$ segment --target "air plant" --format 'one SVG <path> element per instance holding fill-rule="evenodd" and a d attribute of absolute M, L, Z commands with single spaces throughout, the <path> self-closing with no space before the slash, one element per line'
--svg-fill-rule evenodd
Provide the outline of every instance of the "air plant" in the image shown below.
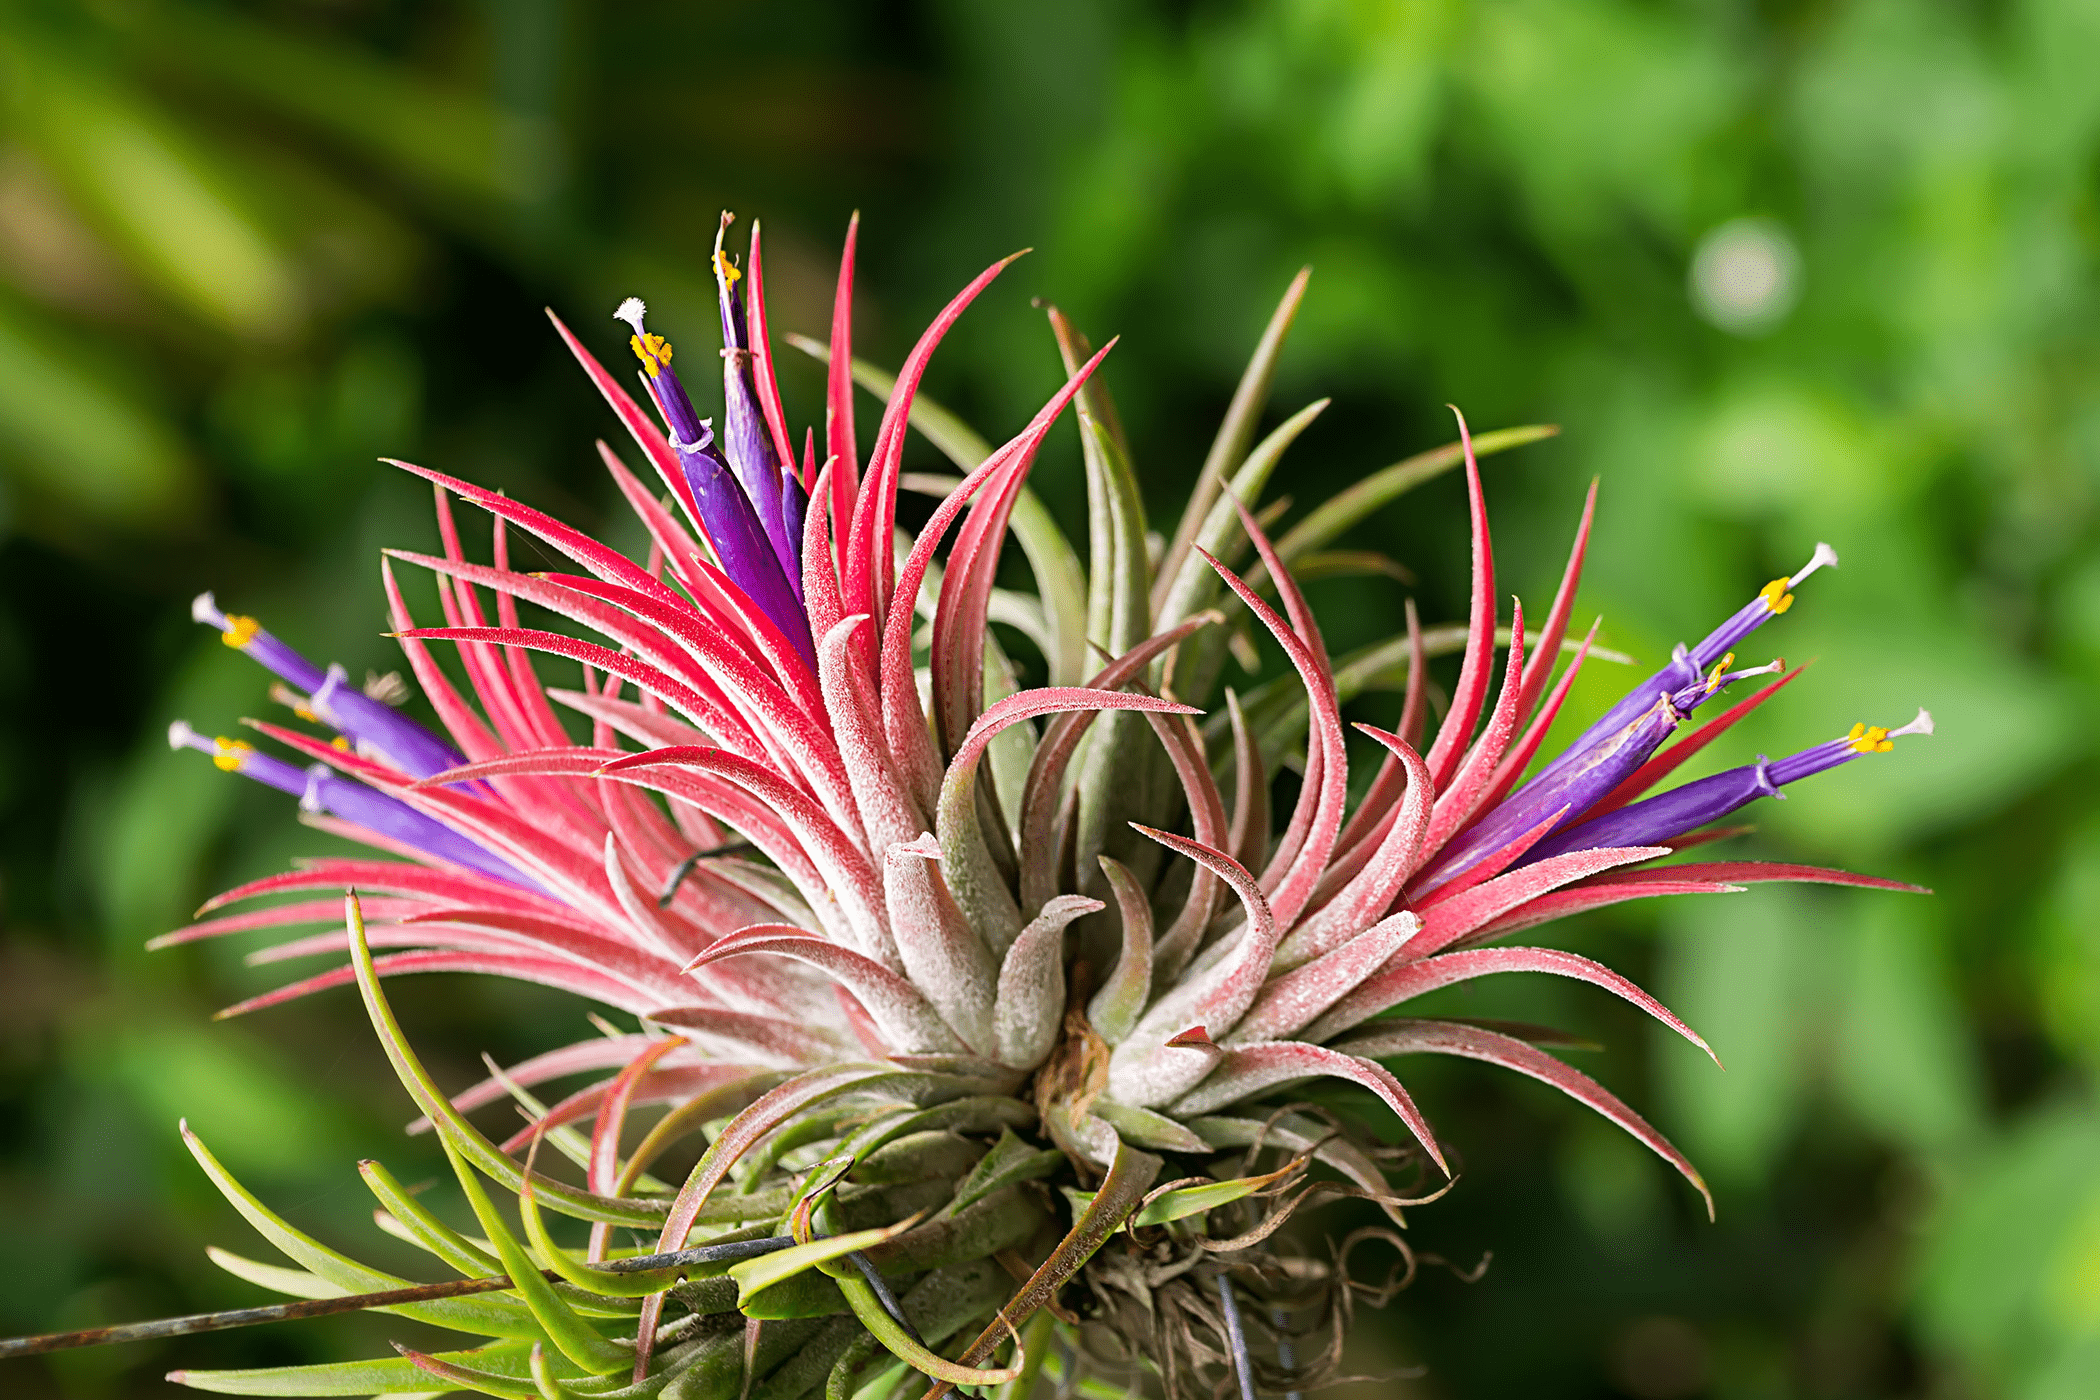
<path fill-rule="evenodd" d="M 1304 1388 L 1332 1374 L 1352 1304 L 1390 1292 L 1351 1270 L 1354 1250 L 1404 1247 L 1402 1210 L 1445 1188 L 1453 1161 L 1392 1065 L 1424 1053 L 1485 1061 L 1552 1084 L 1637 1137 L 1712 1202 L 1693 1165 L 1628 1105 L 1548 1049 L 1548 1031 L 1411 1014 L 1411 1001 L 1463 980 L 1526 971 L 1586 981 L 1707 1048 L 1668 1008 L 1598 961 L 1510 937 L 1589 908 L 1778 880 L 1911 888 L 1799 864 L 1664 859 L 1741 829 L 1717 825 L 1750 802 L 1932 726 L 1875 727 L 1649 795 L 1673 770 L 1801 674 L 1779 662 L 1737 669 L 1733 655 L 1835 556 L 1827 545 L 1649 676 L 1549 761 L 1536 762 L 1579 671 L 1603 650 L 1569 633 L 1596 487 L 1542 624 L 1513 600 L 1504 631 L 1478 459 L 1552 430 L 1470 434 L 1366 478 L 1272 541 L 1261 496 L 1318 402 L 1252 441 L 1306 278 L 1301 272 L 1268 325 L 1172 536 L 1152 537 L 1097 351 L 1052 308 L 1067 381 L 1026 427 L 995 451 L 917 390 L 941 337 L 1011 259 L 988 268 L 946 305 L 893 378 L 851 356 L 854 231 L 848 230 L 829 342 L 825 421 L 795 448 L 776 387 L 757 226 L 741 267 L 716 242 L 724 411 L 703 420 L 638 299 L 620 306 L 654 420 L 558 318 L 554 325 L 632 438 L 655 484 L 600 442 L 599 455 L 651 540 L 641 563 L 517 500 L 420 466 L 395 464 L 434 485 L 441 554 L 390 551 L 380 570 L 397 637 L 442 735 L 202 596 L 195 615 L 275 675 L 304 728 L 255 721 L 252 731 L 300 761 L 176 724 L 170 740 L 297 797 L 308 822 L 380 854 L 319 860 L 227 892 L 165 944 L 314 922 L 347 924 L 257 953 L 262 962 L 349 952 L 348 962 L 230 1008 L 242 1013 L 354 982 L 403 1083 L 454 1166 L 475 1226 L 458 1229 L 368 1161 L 381 1224 L 460 1278 L 427 1286 L 364 1266 L 299 1232 L 242 1189 L 185 1127 L 210 1178 L 296 1269 L 216 1255 L 232 1272 L 288 1294 L 395 1311 L 479 1339 L 461 1349 L 342 1365 L 172 1375 L 197 1389 L 286 1396 L 470 1390 L 500 1396 L 831 1397 L 1001 1385 L 1025 1398 L 1046 1366 L 1184 1394 Z M 1367 566 L 1329 543 L 1416 482 L 1462 467 L 1470 506 L 1471 612 L 1335 659 L 1293 573 Z M 492 973 L 564 988 L 635 1019 L 449 1094 L 427 1074 L 386 1002 L 385 978 L 419 971 Z M 1091 530 L 1083 560 L 1026 486 L 1040 446 L 1067 407 L 1080 424 Z M 1327 1249 L 1281 1228 L 1301 1204 L 1336 1195 L 1370 1200 L 1390 1219 Z M 1403 692 L 1393 729 L 1355 724 L 1376 770 L 1354 797 L 1342 705 L 1374 683 Z M 1240 694 L 1223 678 L 1268 638 L 1289 670 Z M 432 574 L 445 625 L 411 617 L 396 568 Z M 491 563 L 469 561 L 453 502 L 494 517 Z M 903 469 L 912 428 L 954 460 L 960 480 Z M 530 1121 L 499 1142 L 466 1116 L 507 1099 Z M 855 382 L 885 398 L 872 448 L 856 442 Z M 552 572 L 511 567 L 510 531 L 569 561 Z M 1027 556 L 1034 594 L 999 585 L 1008 534 Z M 1022 689 L 1004 638 L 1025 637 L 1048 679 Z M 1765 684 L 1688 734 L 1685 721 L 1743 680 Z M 903 491 L 938 501 L 915 535 L 897 524 Z M 544 684 L 535 654 L 581 665 L 574 689 Z M 1448 697 L 1431 686 L 1429 661 L 1460 654 Z M 1272 810 L 1273 777 L 1288 764 L 1303 781 Z M 272 894 L 301 897 L 248 913 L 217 911 Z M 545 1084 L 602 1075 L 549 1105 Z M 564 1154 L 581 1180 L 542 1169 Z"/>

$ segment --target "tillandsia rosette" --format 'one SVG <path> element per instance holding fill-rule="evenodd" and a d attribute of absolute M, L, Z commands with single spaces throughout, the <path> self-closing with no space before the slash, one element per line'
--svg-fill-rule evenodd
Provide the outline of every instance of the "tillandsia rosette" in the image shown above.
<path fill-rule="evenodd" d="M 1706 1047 L 1671 1011 L 1598 961 L 1510 938 L 1558 918 L 1623 901 L 1788 880 L 1911 888 L 1803 865 L 1670 857 L 1741 829 L 1720 825 L 1745 805 L 1932 726 L 1872 727 L 1651 794 L 1674 770 L 1800 674 L 1734 658 L 1835 555 L 1824 545 L 1638 684 L 1554 757 L 1539 752 L 1595 642 L 1569 634 L 1596 489 L 1542 625 L 1500 609 L 1478 458 L 1547 436 L 1541 427 L 1459 438 L 1364 479 L 1271 540 L 1264 488 L 1321 403 L 1253 441 L 1305 274 L 1276 309 L 1171 536 L 1152 536 L 1097 350 L 1051 309 L 1068 380 L 1028 425 L 996 450 L 916 390 L 942 335 L 1007 264 L 991 266 L 948 303 L 893 377 L 851 356 L 852 231 L 848 231 L 829 343 L 794 342 L 829 363 L 824 423 L 795 446 L 776 387 L 757 226 L 740 264 L 716 242 L 724 409 L 703 420 L 640 300 L 620 305 L 644 394 L 634 398 L 565 325 L 554 324 L 647 463 L 598 450 L 651 542 L 641 562 L 506 495 L 401 462 L 434 485 L 441 554 L 389 552 L 381 571 L 396 634 L 442 734 L 203 596 L 195 615 L 276 676 L 301 727 L 253 721 L 253 743 L 173 727 L 172 742 L 297 797 L 308 823 L 372 847 L 229 890 L 166 943 L 320 923 L 256 961 L 350 954 L 348 962 L 231 1008 L 240 1013 L 354 982 L 406 1088 L 455 1167 L 473 1225 L 449 1223 L 374 1162 L 362 1167 L 386 1228 L 458 1278 L 423 1284 L 361 1265 L 286 1224 L 187 1139 L 213 1181 L 295 1268 L 214 1255 L 240 1276 L 299 1297 L 379 1306 L 474 1338 L 454 1351 L 282 1370 L 174 1373 L 201 1390 L 282 1396 L 476 1391 L 497 1396 L 836 1397 L 998 1386 L 1026 1398 L 1040 1379 L 1187 1395 L 1297 1391 L 1333 1376 L 1350 1310 L 1406 1276 L 1403 1209 L 1444 1188 L 1452 1160 L 1392 1066 L 1425 1053 L 1481 1060 L 1545 1081 L 1611 1119 L 1707 1193 L 1694 1167 L 1633 1109 L 1549 1050 L 1545 1030 L 1407 1014 L 1427 992 L 1494 973 L 1537 972 L 1589 982 Z M 1343 531 L 1412 485 L 1462 468 L 1470 502 L 1471 616 L 1334 658 L 1297 577 L 1392 564 L 1330 547 Z M 635 1019 L 449 1094 L 426 1073 L 385 999 L 386 977 L 417 972 L 491 973 L 564 988 Z M 1081 429 L 1090 529 L 1083 559 L 1026 486 L 1041 443 L 1068 407 Z M 1369 1200 L 1385 1219 L 1330 1245 L 1286 1228 L 1301 1205 L 1343 1195 Z M 1400 693 L 1393 729 L 1361 723 L 1356 785 L 1341 706 L 1375 688 Z M 495 519 L 489 563 L 471 562 L 454 511 L 462 500 Z M 396 569 L 433 575 L 443 626 L 412 617 Z M 467 1116 L 501 1100 L 525 1106 L 529 1126 L 498 1142 Z M 952 459 L 960 479 L 903 469 L 912 429 Z M 1224 684 L 1229 662 L 1252 674 L 1267 638 L 1288 668 L 1241 693 Z M 855 384 L 884 399 L 872 448 L 856 442 Z M 511 531 L 568 562 L 545 572 L 511 567 Z M 1000 583 L 1009 534 L 1025 556 L 1033 594 Z M 898 527 L 903 492 L 937 502 L 916 534 Z M 537 656 L 581 666 L 576 688 L 547 686 Z M 1431 687 L 1430 659 L 1460 656 L 1448 695 Z M 549 1083 L 586 1074 L 595 1082 L 544 1103 Z"/>

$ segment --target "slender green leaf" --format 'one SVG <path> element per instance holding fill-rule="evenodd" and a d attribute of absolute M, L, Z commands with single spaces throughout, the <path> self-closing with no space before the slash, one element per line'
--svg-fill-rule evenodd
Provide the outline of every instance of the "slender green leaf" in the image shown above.
<path fill-rule="evenodd" d="M 209 1392 L 236 1395 L 294 1397 L 371 1396 L 387 1393 L 429 1392 L 432 1376 L 403 1357 L 284 1367 L 211 1371 L 177 1370 L 168 1374 L 170 1382 Z M 436 1359 L 525 1380 L 529 1377 L 530 1342 L 514 1340 L 475 1350 L 438 1353 Z"/>
<path fill-rule="evenodd" d="M 435 1084 L 410 1046 L 387 1000 L 375 970 L 359 903 L 353 893 L 346 898 L 346 916 L 353 967 L 370 1019 L 402 1083 L 427 1118 L 452 1130 L 459 1149 L 470 1161 L 514 1194 L 523 1188 L 524 1174 L 515 1161 L 499 1150 L 461 1116 Z M 637 1227 L 660 1227 L 668 1208 L 668 1202 L 629 1200 L 602 1196 L 551 1180 L 540 1180 L 535 1187 L 554 1207 L 579 1218 Z"/>
<path fill-rule="evenodd" d="M 737 1282 L 739 1291 L 738 1304 L 742 1307 L 767 1288 L 828 1262 L 890 1239 L 917 1223 L 915 1218 L 894 1225 L 852 1232 L 815 1240 L 737 1263 L 729 1268 L 728 1275 Z"/>
<path fill-rule="evenodd" d="M 289 1225 L 236 1181 L 184 1122 L 181 1129 L 185 1143 L 213 1183 L 256 1230 L 290 1258 L 346 1293 L 374 1292 L 411 1286 L 413 1281 L 371 1269 L 327 1247 Z M 478 1296 L 399 1305 L 386 1310 L 451 1329 L 497 1337 L 522 1338 L 539 1336 L 529 1317 L 511 1300 Z"/>
<path fill-rule="evenodd" d="M 1005 1129 L 992 1149 L 982 1158 L 958 1186 L 955 1195 L 941 1213 L 943 1217 L 953 1217 L 977 1201 L 1004 1187 L 1021 1181 L 1038 1179 L 1056 1172 L 1065 1164 L 1064 1154 L 1055 1150 L 1035 1148 Z"/>
<path fill-rule="evenodd" d="M 551 1339 L 572 1362 L 594 1374 L 609 1374 L 633 1362 L 633 1351 L 619 1347 L 585 1322 L 553 1289 L 506 1224 L 481 1185 L 477 1175 L 461 1153 L 448 1126 L 442 1122 L 437 1126 L 441 1141 L 471 1207 L 495 1249 L 518 1294 Z"/>
<path fill-rule="evenodd" d="M 1277 306 L 1242 375 L 1163 558 L 1159 575 L 1163 580 L 1176 577 L 1200 528 L 1207 520 L 1228 475 L 1240 466 L 1266 403 L 1277 362 L 1310 277 L 1310 266 L 1298 271 Z"/>

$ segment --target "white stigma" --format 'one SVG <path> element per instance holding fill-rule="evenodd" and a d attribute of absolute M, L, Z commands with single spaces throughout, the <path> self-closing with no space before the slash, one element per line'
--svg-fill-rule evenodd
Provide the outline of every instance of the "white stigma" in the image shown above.
<path fill-rule="evenodd" d="M 198 741 L 200 737 L 193 727 L 185 721 L 178 719 L 170 724 L 167 733 L 169 747 L 173 750 L 199 746 L 192 741 Z"/>
<path fill-rule="evenodd" d="M 329 723 L 334 724 L 332 701 L 334 694 L 347 685 L 349 680 L 347 670 L 339 663 L 334 663 L 325 671 L 323 684 L 313 692 L 308 701 L 308 708 Z"/>
<path fill-rule="evenodd" d="M 225 615 L 217 606 L 213 592 L 205 591 L 194 597 L 191 606 L 192 621 L 213 626 L 222 631 L 230 630 L 230 625 Z"/>
<path fill-rule="evenodd" d="M 1783 672 L 1786 664 L 1783 658 L 1777 658 L 1762 666 L 1729 672 L 1725 677 L 1725 681 L 1731 682 Z"/>
<path fill-rule="evenodd" d="M 1931 713 L 1921 707 L 1916 717 L 1908 724 L 1888 732 L 1889 739 L 1913 735 L 1931 736 L 1936 731 Z"/>
<path fill-rule="evenodd" d="M 1789 588 L 1798 587 L 1801 582 L 1819 570 L 1826 567 L 1834 569 L 1839 567 L 1839 558 L 1833 547 L 1825 542 L 1818 542 L 1810 560 L 1803 568 L 1789 579 Z"/>
<path fill-rule="evenodd" d="M 631 325 L 636 335 L 645 335 L 644 319 L 646 312 L 646 305 L 639 297 L 628 297 L 620 303 L 614 314 L 615 319 L 626 322 Z"/>

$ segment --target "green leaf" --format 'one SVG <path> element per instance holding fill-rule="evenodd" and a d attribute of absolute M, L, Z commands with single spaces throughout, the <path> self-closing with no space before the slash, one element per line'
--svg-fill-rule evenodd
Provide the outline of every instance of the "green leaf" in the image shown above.
<path fill-rule="evenodd" d="M 1111 1127 L 1123 1138 L 1148 1149 L 1209 1154 L 1210 1146 L 1178 1121 L 1150 1110 L 1117 1103 L 1104 1097 L 1094 1102 L 1089 1111 Z"/>
<path fill-rule="evenodd" d="M 284 1367 L 209 1371 L 177 1370 L 167 1375 L 171 1382 L 207 1392 L 237 1395 L 295 1397 L 372 1396 L 393 1392 L 427 1392 L 433 1377 L 403 1357 Z M 524 1379 L 528 1376 L 530 1343 L 516 1340 L 474 1350 L 439 1353 L 437 1359 Z"/>
<path fill-rule="evenodd" d="M 412 1195 L 384 1165 L 372 1159 L 359 1164 L 361 1175 L 389 1215 L 401 1226 L 412 1240 L 466 1277 L 489 1276 L 503 1271 L 499 1263 L 491 1254 L 444 1224 Z"/>
<path fill-rule="evenodd" d="M 1264 1178 L 1238 1178 L 1227 1181 L 1177 1189 L 1163 1194 L 1150 1202 L 1133 1217 L 1132 1224 L 1139 1227 L 1158 1225 L 1204 1213 L 1243 1198 L 1262 1188 L 1268 1181 Z"/>
<path fill-rule="evenodd" d="M 1285 451 L 1332 401 L 1323 398 L 1303 408 L 1269 434 L 1241 466 L 1226 493 L 1214 504 L 1193 543 L 1214 555 L 1225 557 L 1234 544 L 1245 538 L 1234 505 L 1235 499 L 1252 512 Z M 1158 615 L 1158 628 L 1168 628 L 1196 614 L 1224 590 L 1214 570 L 1191 549 L 1171 582 L 1166 584 Z"/>
<path fill-rule="evenodd" d="M 346 898 L 346 917 L 352 962 L 369 1016 L 397 1075 L 417 1105 L 434 1124 L 450 1130 L 458 1150 L 470 1161 L 514 1194 L 524 1187 L 524 1174 L 516 1162 L 498 1149 L 461 1116 L 436 1085 L 411 1048 L 385 996 L 373 964 L 361 911 L 354 893 Z M 536 1190 L 558 1209 L 582 1219 L 646 1228 L 660 1227 L 669 1207 L 664 1201 L 636 1201 L 602 1196 L 544 1178 L 536 1183 Z"/>
<path fill-rule="evenodd" d="M 469 1203 L 495 1249 L 518 1294 L 549 1337 L 572 1362 L 594 1374 L 608 1374 L 633 1363 L 633 1350 L 619 1347 L 585 1322 L 552 1288 L 501 1217 L 459 1149 L 447 1124 L 437 1125 L 441 1141 Z"/>
<path fill-rule="evenodd" d="M 533 1191 L 529 1188 L 519 1196 L 520 1215 L 528 1239 L 539 1256 L 567 1282 L 590 1293 L 609 1298 L 640 1298 L 663 1290 L 694 1270 L 675 1268 L 637 1272 L 616 1273 L 598 1269 L 577 1261 L 571 1252 L 559 1246 L 548 1232 Z"/>
<path fill-rule="evenodd" d="M 1052 1250 L 1050 1255 L 962 1355 L 965 1364 L 987 1359 L 1005 1338 L 1008 1325 L 1022 1325 L 1080 1270 L 1130 1214 L 1163 1167 L 1162 1159 L 1118 1140 L 1100 1190 L 1075 1215 L 1073 1227 Z"/>
<path fill-rule="evenodd" d="M 1270 319 L 1242 375 L 1162 561 L 1161 578 L 1176 577 L 1198 532 L 1207 520 L 1228 475 L 1240 466 L 1266 403 L 1278 360 L 1310 278 L 1310 266 L 1297 272 Z"/>
<path fill-rule="evenodd" d="M 948 1205 L 941 1210 L 942 1217 L 953 1217 L 977 1201 L 1004 1187 L 1021 1181 L 1037 1179 L 1054 1173 L 1065 1164 L 1064 1154 L 1053 1149 L 1038 1149 L 1023 1141 L 1010 1130 L 1003 1130 L 997 1142 L 962 1181 Z"/>
<path fill-rule="evenodd" d="M 206 1253 L 211 1262 L 234 1276 L 272 1291 L 307 1299 L 315 1299 L 345 1296 L 348 1291 L 308 1271 L 291 1269 L 251 1260 L 214 1246 L 207 1246 Z"/>
<path fill-rule="evenodd" d="M 184 1122 L 181 1129 L 185 1143 L 213 1183 L 256 1230 L 290 1258 L 345 1293 L 375 1292 L 411 1286 L 414 1281 L 371 1269 L 323 1245 L 289 1225 L 232 1177 Z M 450 1329 L 497 1337 L 522 1338 L 540 1335 L 529 1318 L 512 1300 L 489 1297 L 471 1297 L 397 1305 L 384 1310 Z"/>
<path fill-rule="evenodd" d="M 812 1241 L 734 1264 L 728 1270 L 729 1276 L 737 1281 L 739 1291 L 738 1304 L 741 1308 L 766 1289 L 823 1264 L 890 1239 L 917 1223 L 915 1218 L 897 1224 L 842 1234 Z"/>
<path fill-rule="evenodd" d="M 890 1352 L 920 1372 L 955 1385 L 997 1385 L 1020 1375 L 1020 1367 L 985 1369 L 962 1365 L 940 1356 L 920 1344 L 886 1310 L 870 1285 L 857 1274 L 841 1272 L 833 1276 L 856 1318 Z"/>
<path fill-rule="evenodd" d="M 541 1400 L 579 1400 L 575 1393 L 562 1385 L 553 1368 L 543 1346 L 535 1345 L 529 1357 L 530 1375 Z"/>
<path fill-rule="evenodd" d="M 1036 1119 L 1035 1109 L 1019 1100 L 1001 1095 L 980 1095 L 958 1099 L 926 1109 L 875 1119 L 846 1140 L 838 1154 L 863 1158 L 894 1139 L 919 1131 L 945 1129 L 961 1133 L 985 1132 L 1030 1126 Z"/>

